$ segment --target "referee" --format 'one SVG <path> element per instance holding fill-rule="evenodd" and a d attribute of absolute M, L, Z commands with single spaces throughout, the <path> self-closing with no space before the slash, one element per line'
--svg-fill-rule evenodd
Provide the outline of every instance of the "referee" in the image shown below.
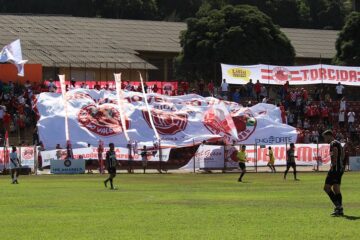
<path fill-rule="evenodd" d="M 116 174 L 116 168 L 118 164 L 116 157 L 116 154 L 114 150 L 114 143 L 110 143 L 109 146 L 110 150 L 106 152 L 106 161 L 105 161 L 108 172 L 110 175 L 104 182 L 105 187 L 107 187 L 107 183 L 110 182 L 110 184 L 111 188 L 109 189 L 115 190 L 114 186 L 113 185 L 113 178 L 115 178 Z"/>
<path fill-rule="evenodd" d="M 237 154 L 237 159 L 239 163 L 239 166 L 241 170 L 241 174 L 238 180 L 238 182 L 242 182 L 242 179 L 246 172 L 246 164 L 244 163 L 248 162 L 247 158 L 246 147 L 245 145 L 242 145 L 241 149 Z"/>
<path fill-rule="evenodd" d="M 322 135 L 325 141 L 330 144 L 330 148 L 331 166 L 329 170 L 325 181 L 324 190 L 328 195 L 335 207 L 334 212 L 330 215 L 335 216 L 344 216 L 343 210 L 342 203 L 342 195 L 340 189 L 341 182 L 342 176 L 344 172 L 344 151 L 342 146 L 340 142 L 335 139 L 331 130 L 326 130 Z"/>

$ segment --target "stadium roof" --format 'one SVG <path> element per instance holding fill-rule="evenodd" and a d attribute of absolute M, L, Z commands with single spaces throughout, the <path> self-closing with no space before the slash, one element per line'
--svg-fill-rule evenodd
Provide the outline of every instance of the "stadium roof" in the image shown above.
<path fill-rule="evenodd" d="M 332 59 L 336 54 L 335 44 L 338 36 L 339 32 L 334 30 L 325 30 L 305 29 L 284 28 L 280 29 L 282 30 L 290 40 L 296 51 L 296 58 L 319 58 Z"/>
<path fill-rule="evenodd" d="M 141 52 L 177 53 L 181 51 L 179 36 L 181 31 L 186 29 L 186 23 L 170 22 L 110 19 L 90 18 L 83 18 L 67 16 L 12 15 L 0 15 L 0 28 L 2 33 L 0 37 L 0 44 L 3 46 L 18 38 L 21 38 L 24 58 L 33 63 L 40 63 L 44 66 L 68 66 L 71 61 L 73 67 L 83 66 L 85 61 L 88 67 L 99 67 L 98 63 L 118 63 L 115 68 L 128 68 L 131 61 L 132 68 L 144 69 L 155 69 L 156 68 L 137 55 Z M 335 54 L 335 43 L 338 31 L 281 28 L 283 32 L 289 37 L 296 51 L 296 56 L 300 58 L 324 58 L 332 58 Z M 108 64 L 108 68 L 113 68 L 112 64 Z M 107 67 L 103 64 L 102 67 Z"/>

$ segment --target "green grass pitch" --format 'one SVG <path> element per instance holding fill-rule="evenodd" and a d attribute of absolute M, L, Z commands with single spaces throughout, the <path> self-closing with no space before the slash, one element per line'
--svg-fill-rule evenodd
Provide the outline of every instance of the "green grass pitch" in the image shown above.
<path fill-rule="evenodd" d="M 326 173 L 299 173 L 301 181 L 294 182 L 290 171 L 287 181 L 282 180 L 282 174 L 250 173 L 244 176 L 245 183 L 237 183 L 238 174 L 119 174 L 114 181 L 119 190 L 113 191 L 104 188 L 103 181 L 108 175 L 40 176 L 20 176 L 19 185 L 11 185 L 9 176 L 0 176 L 0 239 L 172 239 L 302 239 L 360 239 L 360 173 L 344 173 L 342 186 L 345 217 L 339 218 L 329 217 L 334 207 L 322 189 Z"/>

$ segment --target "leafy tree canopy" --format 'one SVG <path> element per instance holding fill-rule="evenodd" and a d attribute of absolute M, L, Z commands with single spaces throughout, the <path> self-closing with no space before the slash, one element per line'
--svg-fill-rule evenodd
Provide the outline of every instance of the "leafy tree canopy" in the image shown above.
<path fill-rule="evenodd" d="M 208 77 L 212 74 L 209 70 L 209 66 L 213 66 L 213 64 L 219 62 L 235 64 L 248 64 L 267 63 L 283 65 L 289 65 L 293 64 L 295 55 L 294 49 L 289 40 L 272 21 L 269 17 L 260 11 L 255 7 L 247 5 L 227 5 L 222 8 L 199 12 L 196 18 L 192 18 L 187 20 L 188 29 L 181 34 L 181 43 L 183 50 L 177 59 L 177 70 L 183 77 L 187 73 L 201 77 Z"/>
<path fill-rule="evenodd" d="M 349 15 L 346 22 L 344 27 L 340 33 L 336 43 L 336 47 L 337 53 L 334 59 L 334 63 L 342 65 L 355 66 L 360 66 L 360 12 L 354 12 Z"/>

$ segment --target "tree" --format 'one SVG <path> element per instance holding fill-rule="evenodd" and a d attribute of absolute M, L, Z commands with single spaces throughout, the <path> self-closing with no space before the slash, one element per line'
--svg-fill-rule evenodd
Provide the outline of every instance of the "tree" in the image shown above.
<path fill-rule="evenodd" d="M 157 0 L 157 4 L 161 18 L 161 19 L 169 21 L 182 21 L 190 17 L 194 17 L 196 13 L 203 2 L 203 0 Z"/>
<path fill-rule="evenodd" d="M 337 53 L 333 61 L 336 64 L 352 66 L 360 66 L 360 12 L 352 12 L 348 17 L 345 24 L 344 28 L 342 29 L 336 42 L 336 47 Z"/>
<path fill-rule="evenodd" d="M 252 64 L 265 63 L 291 65 L 294 61 L 295 54 L 294 49 L 289 40 L 272 21 L 268 16 L 261 12 L 255 7 L 247 5 L 242 5 L 234 6 L 228 5 L 219 10 L 217 9 L 207 11 L 201 11 L 196 18 L 187 19 L 187 30 L 181 33 L 181 42 L 182 50 L 176 61 L 176 66 L 177 72 L 181 77 L 204 78 L 214 77 L 214 73 L 208 69 L 213 69 L 214 63 L 245 64 Z"/>

